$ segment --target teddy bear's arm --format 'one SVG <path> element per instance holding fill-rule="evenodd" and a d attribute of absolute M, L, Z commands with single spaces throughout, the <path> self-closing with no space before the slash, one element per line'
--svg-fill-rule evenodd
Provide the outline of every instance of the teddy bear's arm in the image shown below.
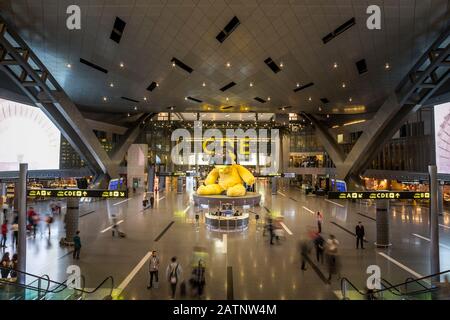
<path fill-rule="evenodd" d="M 206 185 L 216 184 L 217 182 L 218 176 L 219 178 L 219 173 L 217 169 L 215 167 L 208 175 L 204 182 L 205 186 Z"/>
<path fill-rule="evenodd" d="M 240 165 L 237 165 L 237 169 L 240 176 L 244 182 L 248 185 L 252 185 L 255 183 L 255 179 L 253 175 L 249 170 L 244 167 Z"/>

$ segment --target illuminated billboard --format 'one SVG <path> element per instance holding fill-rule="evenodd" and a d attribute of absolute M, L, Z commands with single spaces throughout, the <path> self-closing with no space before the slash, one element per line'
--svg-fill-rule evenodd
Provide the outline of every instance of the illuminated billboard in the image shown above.
<path fill-rule="evenodd" d="M 446 174 L 450 174 L 450 103 L 434 106 L 435 132 L 436 154 L 436 162 L 438 173 Z"/>
<path fill-rule="evenodd" d="M 19 170 L 19 163 L 28 163 L 28 170 L 38 170 L 59 169 L 60 147 L 60 132 L 57 128 L 46 116 L 39 108 L 26 105 L 2 99 L 0 99 L 0 171 L 15 171 Z"/>

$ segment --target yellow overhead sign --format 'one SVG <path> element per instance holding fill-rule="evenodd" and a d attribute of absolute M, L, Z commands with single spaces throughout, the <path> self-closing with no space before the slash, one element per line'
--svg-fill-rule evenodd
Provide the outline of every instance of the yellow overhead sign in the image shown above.
<path fill-rule="evenodd" d="M 423 200 L 430 199 L 430 192 L 402 192 L 380 191 L 375 191 L 371 192 L 328 192 L 328 199 L 375 199 L 373 200 L 382 199 L 403 200 L 410 199 L 414 199 L 418 200 L 423 199 Z"/>

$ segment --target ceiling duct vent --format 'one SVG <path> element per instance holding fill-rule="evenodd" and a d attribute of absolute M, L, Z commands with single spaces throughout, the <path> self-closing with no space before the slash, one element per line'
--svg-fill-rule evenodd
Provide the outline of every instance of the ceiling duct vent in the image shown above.
<path fill-rule="evenodd" d="M 173 63 L 178 67 L 189 73 L 192 73 L 194 70 L 190 67 L 181 61 L 174 57 L 171 61 Z"/>
<path fill-rule="evenodd" d="M 323 104 L 328 104 L 330 101 L 326 98 L 322 98 L 320 99 Z"/>
<path fill-rule="evenodd" d="M 231 82 L 220 89 L 223 93 L 224 92 L 228 90 L 236 85 L 236 83 L 232 81 L 233 82 Z"/>
<path fill-rule="evenodd" d="M 266 100 L 263 99 L 259 97 L 256 97 L 253 99 L 261 103 L 266 103 Z"/>
<path fill-rule="evenodd" d="M 132 102 L 137 103 L 139 103 L 139 101 L 131 98 L 125 97 L 122 96 L 121 99 Z"/>
<path fill-rule="evenodd" d="M 234 16 L 221 32 L 216 36 L 216 39 L 221 43 L 223 43 L 231 34 L 240 24 L 240 23 L 239 19 L 235 16 Z"/>
<path fill-rule="evenodd" d="M 272 58 L 268 57 L 270 58 L 268 58 L 264 61 L 265 63 L 275 74 L 281 71 L 280 67 L 272 60 Z"/>
<path fill-rule="evenodd" d="M 157 83 L 156 82 L 152 82 L 148 87 L 147 90 L 151 92 L 157 87 Z"/>
<path fill-rule="evenodd" d="M 360 75 L 365 73 L 369 71 L 368 70 L 367 66 L 366 61 L 367 60 L 363 59 L 361 60 L 357 62 L 356 61 L 356 66 Z"/>
<path fill-rule="evenodd" d="M 122 20 L 118 17 L 116 17 L 116 18 L 112 32 L 109 38 L 117 43 L 120 43 L 126 24 L 126 22 Z"/>
<path fill-rule="evenodd" d="M 314 84 L 313 82 L 306 84 L 302 86 L 298 87 L 293 90 L 294 92 L 298 92 L 308 88 L 315 85 Z"/>
<path fill-rule="evenodd" d="M 82 58 L 80 58 L 80 62 L 90 67 L 106 74 L 108 73 L 108 70 L 100 66 L 93 63 Z"/>
<path fill-rule="evenodd" d="M 349 29 L 356 24 L 356 21 L 354 17 L 352 18 L 337 28 L 331 33 L 322 38 L 323 43 L 325 44 L 344 32 Z"/>
<path fill-rule="evenodd" d="M 202 103 L 203 101 L 189 96 L 188 98 L 187 96 L 187 99 L 198 103 Z"/>

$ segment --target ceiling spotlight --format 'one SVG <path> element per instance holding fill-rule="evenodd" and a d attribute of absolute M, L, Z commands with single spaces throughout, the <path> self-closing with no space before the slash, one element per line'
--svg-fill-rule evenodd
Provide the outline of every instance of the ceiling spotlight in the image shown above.
<path fill-rule="evenodd" d="M 298 83 L 296 84 L 297 88 L 300 87 L 300 83 Z"/>
<path fill-rule="evenodd" d="M 114 84 L 112 83 L 110 83 L 110 87 L 114 87 Z"/>
<path fill-rule="evenodd" d="M 156 83 L 156 87 L 159 87 L 159 83 Z"/>
<path fill-rule="evenodd" d="M 204 87 L 206 87 L 206 83 L 204 81 L 202 85 Z"/>
<path fill-rule="evenodd" d="M 283 68 L 284 67 L 284 63 L 282 61 L 280 64 L 280 68 Z"/>
<path fill-rule="evenodd" d="M 174 107 L 172 106 L 171 105 L 170 110 L 174 110 Z"/>
<path fill-rule="evenodd" d="M 189 99 L 186 97 L 183 99 L 187 101 Z"/>
<path fill-rule="evenodd" d="M 336 61 L 333 65 L 333 66 L 335 69 L 338 68 L 338 65 Z"/>
<path fill-rule="evenodd" d="M 250 82 L 250 87 L 253 87 L 253 82 Z"/>
<path fill-rule="evenodd" d="M 285 107 L 282 107 L 282 111 L 285 111 Z"/>
<path fill-rule="evenodd" d="M 352 102 L 353 100 L 351 96 L 349 99 L 349 102 Z"/>
<path fill-rule="evenodd" d="M 107 101 L 107 97 L 103 97 L 103 101 Z"/>
<path fill-rule="evenodd" d="M 146 101 L 147 101 L 147 97 L 144 97 L 143 100 Z"/>
<path fill-rule="evenodd" d="M 135 105 L 134 110 L 137 110 L 139 108 L 136 106 Z"/>
<path fill-rule="evenodd" d="M 231 63 L 229 62 L 227 62 L 226 67 L 230 68 L 231 67 Z"/>
<path fill-rule="evenodd" d="M 321 111 L 322 111 L 322 107 L 319 107 L 318 110 Z"/>
<path fill-rule="evenodd" d="M 312 101 L 312 97 L 309 97 L 308 100 L 311 101 Z"/>
<path fill-rule="evenodd" d="M 71 68 L 72 66 L 69 62 L 66 66 L 67 68 Z"/>
<path fill-rule="evenodd" d="M 385 68 L 386 70 L 390 69 L 390 64 L 388 63 L 385 64 Z"/>
<path fill-rule="evenodd" d="M 267 100 L 270 101 L 271 101 L 271 97 L 268 97 Z"/>
<path fill-rule="evenodd" d="M 122 61 L 120 64 L 121 69 L 122 68 L 124 67 L 124 63 Z"/>
<path fill-rule="evenodd" d="M 230 98 L 226 97 L 226 101 L 229 101 L 229 99 Z"/>
<path fill-rule="evenodd" d="M 342 88 L 346 88 L 346 83 L 342 83 Z"/>
<path fill-rule="evenodd" d="M 129 118 L 131 116 L 129 112 L 127 115 Z"/>
<path fill-rule="evenodd" d="M 172 67 L 175 67 L 176 66 L 175 62 L 172 62 Z"/>
<path fill-rule="evenodd" d="M 327 118 L 331 117 L 329 116 L 331 115 L 327 114 Z"/>

